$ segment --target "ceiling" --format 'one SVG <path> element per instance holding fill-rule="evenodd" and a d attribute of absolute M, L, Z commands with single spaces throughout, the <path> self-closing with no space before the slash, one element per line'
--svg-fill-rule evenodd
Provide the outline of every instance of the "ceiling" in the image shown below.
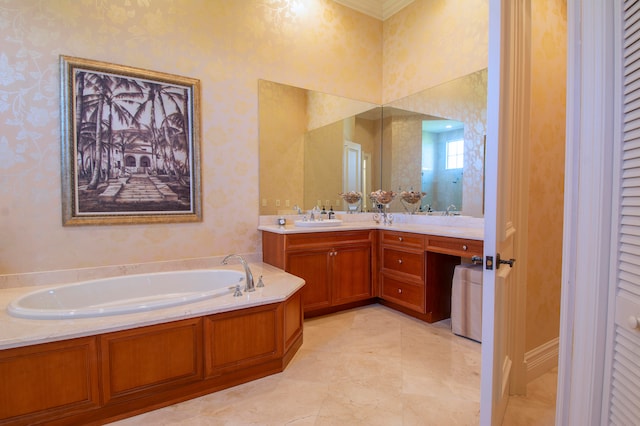
<path fill-rule="evenodd" d="M 383 21 L 413 2 L 415 0 L 334 0 L 335 2 L 343 5 Z"/>

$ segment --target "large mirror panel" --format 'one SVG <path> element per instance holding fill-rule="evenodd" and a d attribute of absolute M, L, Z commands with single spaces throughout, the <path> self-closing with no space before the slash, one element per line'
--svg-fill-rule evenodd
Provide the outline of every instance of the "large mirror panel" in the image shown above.
<path fill-rule="evenodd" d="M 380 183 L 381 109 L 379 105 L 345 98 L 268 81 L 259 80 L 259 93 L 260 215 L 295 213 L 297 207 L 306 212 L 316 206 L 343 211 L 346 207 L 338 194 L 343 192 L 376 190 Z"/>
<path fill-rule="evenodd" d="M 259 82 L 260 215 L 295 213 L 297 207 L 306 212 L 315 206 L 347 210 L 338 193 L 356 191 L 364 193 L 362 209 L 367 212 L 371 207 L 367 194 L 378 189 L 425 191 L 420 212 L 426 214 L 427 210 L 444 211 L 453 204 L 456 211 L 468 216 L 483 217 L 484 162 L 484 142 L 486 131 L 486 93 L 487 71 L 485 69 L 382 106 L 263 80 Z M 404 211 L 402 203 L 398 199 L 389 205 L 392 211 Z"/>
<path fill-rule="evenodd" d="M 425 192 L 421 206 L 421 212 L 455 210 L 467 216 L 483 217 L 484 179 L 484 153 L 486 128 L 487 71 L 484 69 L 385 105 L 383 109 L 383 136 L 382 187 L 386 189 Z M 392 211 L 404 211 L 401 203 L 395 202 L 390 205 Z"/>

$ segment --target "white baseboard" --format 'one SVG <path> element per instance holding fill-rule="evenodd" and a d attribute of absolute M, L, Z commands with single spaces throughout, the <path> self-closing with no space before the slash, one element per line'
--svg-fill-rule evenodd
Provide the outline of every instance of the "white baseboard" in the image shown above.
<path fill-rule="evenodd" d="M 527 368 L 527 383 L 539 377 L 553 368 L 558 366 L 559 338 L 555 338 L 525 353 L 525 361 Z"/>

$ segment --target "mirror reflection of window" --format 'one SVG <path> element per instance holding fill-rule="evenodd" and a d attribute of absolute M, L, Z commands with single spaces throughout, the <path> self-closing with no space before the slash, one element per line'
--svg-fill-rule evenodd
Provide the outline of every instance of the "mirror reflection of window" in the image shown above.
<path fill-rule="evenodd" d="M 422 191 L 427 193 L 420 208 L 424 211 L 430 208 L 436 211 L 442 211 L 452 204 L 459 208 L 462 204 L 462 179 L 464 163 L 464 123 L 452 120 L 442 119 L 430 119 L 423 121 L 422 158 Z"/>
<path fill-rule="evenodd" d="M 464 141 L 461 139 L 457 139 L 446 142 L 446 170 L 462 168 L 464 163 L 463 164 L 464 156 Z"/>

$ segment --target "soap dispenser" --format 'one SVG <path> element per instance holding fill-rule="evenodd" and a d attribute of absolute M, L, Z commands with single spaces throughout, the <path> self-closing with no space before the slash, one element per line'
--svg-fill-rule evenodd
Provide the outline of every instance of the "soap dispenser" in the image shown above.
<path fill-rule="evenodd" d="M 324 205 L 323 205 L 321 213 L 321 215 L 326 215 L 327 213 L 327 212 Z"/>
<path fill-rule="evenodd" d="M 334 219 L 335 213 L 331 205 L 330 210 L 328 213 L 328 218 L 329 220 Z"/>

